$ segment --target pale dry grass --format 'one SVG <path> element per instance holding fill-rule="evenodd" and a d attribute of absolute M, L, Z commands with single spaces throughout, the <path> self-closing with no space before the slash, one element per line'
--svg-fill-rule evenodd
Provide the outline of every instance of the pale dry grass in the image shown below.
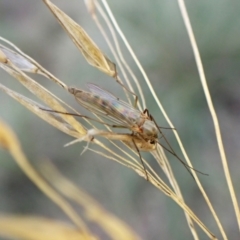
<path fill-rule="evenodd" d="M 109 46 L 115 59 L 113 63 L 107 57 L 87 34 L 84 29 L 50 1 L 46 0 L 44 2 L 54 15 L 88 62 L 90 64 L 122 84 L 122 81 L 132 93 L 135 88 L 139 93 L 139 109 L 143 110 L 147 105 L 142 90 L 143 86 L 139 84 L 136 77 L 124 58 L 118 42 L 118 35 L 122 39 L 141 73 L 159 108 L 159 113 L 163 115 L 171 128 L 174 127 L 153 88 L 150 81 L 115 19 L 106 1 L 87 1 L 86 5 L 89 12 Z M 76 111 L 37 82 L 28 73 L 38 74 L 42 75 L 68 91 L 68 85 L 54 76 L 39 64 L 6 39 L 1 38 L 0 53 L 1 67 L 16 79 L 50 108 L 60 112 Z M 43 167 L 42 173 L 56 189 L 68 198 L 76 202 L 85 209 L 85 217 L 96 223 L 113 239 L 135 239 L 140 238 L 125 225 L 104 210 L 93 200 L 63 176 L 52 166 L 47 163 Z M 2 130 L 9 129 L 1 133 L 1 144 L 9 151 L 25 173 L 47 196 L 59 206 L 72 221 L 76 228 L 82 230 L 75 239 L 96 239 L 83 221 L 74 211 L 67 201 L 63 200 L 61 196 L 42 179 L 39 174 L 31 166 L 24 155 L 15 136 L 7 126 L 1 125 Z M 162 180 L 161 176 L 144 160 L 145 164 L 148 168 L 148 174 L 149 182 L 177 203 L 184 211 L 188 225 L 194 239 L 199 239 L 199 235 L 195 227 L 196 223 L 210 239 L 216 239 L 215 236 L 185 203 L 177 182 L 162 148 L 158 143 L 157 150 L 151 152 L 165 173 L 169 181 L 170 185 Z M 44 106 L 12 90 L 1 84 L 0 89 L 6 93 L 44 120 L 65 133 L 76 138 L 81 138 L 87 134 L 88 129 L 81 118 L 79 122 L 72 116 L 43 111 Z M 204 92 L 213 118 L 217 139 L 226 177 L 234 206 L 236 215 L 239 223 L 239 213 L 238 206 L 227 165 L 227 161 L 224 151 L 218 122 L 207 86 L 201 60 L 188 17 L 183 1 L 179 1 L 180 8 L 191 42 Z M 117 141 L 112 142 L 112 147 L 105 146 L 98 138 L 94 139 L 94 143 L 102 147 L 103 151 L 94 151 L 135 171 L 139 176 L 146 178 L 143 167 L 140 163 L 136 152 L 127 147 L 131 137 L 127 135 L 119 139 L 126 143 L 125 147 Z M 45 236 L 41 236 L 41 231 L 35 235 L 43 237 L 39 238 L 33 235 L 20 234 L 18 229 L 10 228 L 13 224 L 18 227 L 17 221 L 22 221 L 24 230 L 28 231 L 27 227 L 32 228 L 33 233 L 36 229 L 28 223 L 31 219 L 18 218 L 13 216 L 0 227 L 2 234 L 9 236 L 19 236 L 25 239 L 49 239 Z M 220 220 L 195 171 L 190 169 L 203 196 L 218 226 L 222 239 L 228 239 Z M 188 165 L 192 167 L 191 162 L 176 130 L 172 130 Z M 69 231 L 68 226 L 59 226 L 57 222 L 53 223 L 62 239 L 72 239 L 63 237 L 62 231 Z M 112 42 L 100 22 L 96 13 L 100 14 L 108 27 L 111 34 Z M 34 223 L 40 226 L 51 227 L 47 220 L 35 218 Z M 115 140 L 122 135 L 111 133 L 106 137 L 110 140 Z M 133 97 L 125 90 L 129 102 L 133 102 Z M 115 68 L 115 63 L 120 70 L 118 75 Z M 87 121 L 91 127 L 95 126 Z M 121 155 L 116 151 L 121 150 Z M 112 130 L 107 127 L 108 132 Z M 72 232 L 67 234 L 76 234 Z"/>

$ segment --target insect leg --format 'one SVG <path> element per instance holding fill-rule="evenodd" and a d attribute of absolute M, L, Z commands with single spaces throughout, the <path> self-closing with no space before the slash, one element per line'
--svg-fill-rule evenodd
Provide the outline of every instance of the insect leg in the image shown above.
<path fill-rule="evenodd" d="M 139 150 L 133 138 L 132 139 L 133 145 L 134 145 L 137 152 L 141 161 L 143 168 L 145 172 L 147 182 L 148 181 L 149 181 L 148 175 L 147 172 L 146 167 L 144 163 Z"/>
<path fill-rule="evenodd" d="M 114 65 L 115 75 L 113 76 L 118 84 L 121 86 L 128 92 L 135 96 L 134 105 L 135 109 L 137 107 L 138 97 L 138 96 L 124 85 L 119 78 L 118 75 L 115 63 Z"/>
<path fill-rule="evenodd" d="M 133 95 L 134 95 L 135 99 L 134 100 L 134 108 L 136 108 L 137 107 L 138 97 L 136 94 L 129 89 L 122 83 L 121 82 L 117 76 L 115 78 L 117 83 L 125 89 L 125 90 Z"/>
<path fill-rule="evenodd" d="M 79 117 L 85 118 L 99 123 L 106 125 L 113 128 L 128 128 L 128 127 L 120 125 L 115 125 L 111 124 L 95 119 L 88 116 L 76 113 L 72 113 L 57 111 L 56 110 L 41 108 L 40 106 L 40 109 L 44 111 L 56 113 L 61 114 L 74 116 Z"/>
<path fill-rule="evenodd" d="M 162 127 L 157 125 L 153 118 L 150 114 L 148 109 L 146 109 L 142 112 L 145 114 L 150 118 L 150 120 L 154 121 L 155 125 L 159 128 L 165 129 L 176 130 L 175 128 L 167 127 Z"/>
<path fill-rule="evenodd" d="M 164 149 L 176 157 L 184 166 L 191 175 L 194 178 L 192 174 L 189 169 L 191 169 L 203 175 L 207 175 L 208 177 L 208 174 L 202 172 L 195 169 L 184 162 L 175 152 L 171 146 L 169 142 L 161 130 L 161 129 L 157 124 L 154 118 L 150 115 L 149 114 L 150 119 L 154 122 L 160 133 L 163 138 L 167 144 L 170 149 L 170 151 L 168 148 L 163 145 L 159 143 Z"/>

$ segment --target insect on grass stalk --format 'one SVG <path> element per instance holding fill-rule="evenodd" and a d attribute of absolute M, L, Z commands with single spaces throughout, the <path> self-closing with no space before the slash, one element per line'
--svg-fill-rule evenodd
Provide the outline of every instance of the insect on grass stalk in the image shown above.
<path fill-rule="evenodd" d="M 68 144 L 69 145 L 78 142 L 85 141 L 92 142 L 95 136 L 102 136 L 106 138 L 124 141 L 134 150 L 138 153 L 140 159 L 146 174 L 146 178 L 148 181 L 147 171 L 141 156 L 140 151 L 152 151 L 156 149 L 156 145 L 159 144 L 167 151 L 176 157 L 181 162 L 191 175 L 190 169 L 202 174 L 205 174 L 187 165 L 184 161 L 179 158 L 162 132 L 160 127 L 156 124 L 155 119 L 150 115 L 147 109 L 142 112 L 105 90 L 94 84 L 87 84 L 88 88 L 90 92 L 80 89 L 69 87 L 68 90 L 75 98 L 79 104 L 89 111 L 102 117 L 111 122 L 109 123 L 93 119 L 87 116 L 73 113 L 67 113 L 51 110 L 46 110 L 61 114 L 66 114 L 90 119 L 113 128 L 123 128 L 131 130 L 132 134 L 127 134 L 113 133 L 94 129 L 90 129 L 87 135 L 79 139 L 77 139 Z M 159 132 L 169 147 L 166 147 L 158 141 Z M 88 148 L 88 144 L 84 151 Z M 127 135 L 128 140 L 125 139 Z"/>

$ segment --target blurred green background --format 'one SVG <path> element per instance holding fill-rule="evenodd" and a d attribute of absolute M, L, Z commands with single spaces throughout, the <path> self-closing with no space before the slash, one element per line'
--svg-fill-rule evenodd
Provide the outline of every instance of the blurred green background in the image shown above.
<path fill-rule="evenodd" d="M 203 185 L 230 239 L 240 239 L 239 233 L 231 201 L 224 177 L 212 122 L 202 89 L 189 41 L 176 1 L 144 1 L 130 0 L 126 1 L 112 1 L 110 5 L 119 24 L 144 67 L 158 96 L 178 131 L 185 147 L 196 169 L 206 172 L 209 176 L 200 176 Z M 5 94 L 1 92 L 0 97 L 1 118 L 11 126 L 18 136 L 26 154 L 34 165 L 46 157 L 52 160 L 66 176 L 83 188 L 108 210 L 123 220 L 144 239 L 192 239 L 182 210 L 171 200 L 133 172 L 116 163 L 103 158 L 89 151 L 82 156 L 79 155 L 85 144 L 80 143 L 63 149 L 64 144 L 73 139 L 44 122 Z M 240 64 L 240 6 L 237 1 L 211 0 L 185 1 L 202 58 L 209 87 L 219 119 L 229 165 L 237 195 L 239 197 L 240 173 L 239 155 L 240 143 L 240 86 L 239 82 Z M 12 42 L 68 85 L 85 88 L 84 83 L 91 82 L 103 86 L 120 97 L 119 85 L 99 71 L 88 65 L 64 31 L 42 1 L 15 0 L 2 0 L 0 4 L 0 35 Z M 19 214 L 39 214 L 47 217 L 68 220 L 68 218 L 27 179 L 6 151 L 0 150 L 0 212 Z M 187 203 L 215 235 L 220 236 L 215 222 L 195 183 L 184 167 L 175 158 L 170 157 L 171 164 Z M 107 55 L 111 57 L 109 50 L 86 9 L 82 1 L 65 1 L 57 0 L 53 2 L 79 23 Z M 144 89 L 149 110 L 161 126 L 167 126 L 146 87 L 140 74 L 126 51 L 124 51 L 128 60 Z M 75 101 L 71 95 L 62 90 L 55 84 L 43 78 L 37 78 L 42 85 L 76 108 L 82 109 Z M 26 96 L 37 99 L 14 79 L 1 70 L 1 83 Z M 163 173 L 150 154 L 144 155 L 164 179 Z M 166 135 L 176 150 L 180 155 L 180 151 L 170 131 L 166 131 Z M 200 239 L 208 239 L 198 227 Z M 98 230 L 94 226 L 91 230 L 98 234 Z"/>

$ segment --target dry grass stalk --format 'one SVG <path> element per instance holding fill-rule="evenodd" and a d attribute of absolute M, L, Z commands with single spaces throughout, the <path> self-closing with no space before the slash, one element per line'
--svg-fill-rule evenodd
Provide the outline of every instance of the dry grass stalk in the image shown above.
<path fill-rule="evenodd" d="M 11 49 L 4 45 L 0 45 L 0 66 L 48 105 L 52 109 L 62 112 L 67 112 L 66 107 L 72 109 L 25 73 L 29 72 L 42 75 L 68 91 L 69 87 L 12 44 L 2 38 L 0 39 L 11 46 Z M 97 1 L 88 1 L 87 6 L 93 18 L 109 45 L 116 59 L 118 65 L 120 65 L 120 73 L 125 76 L 130 90 L 133 91 L 132 84 L 136 84 L 140 94 L 142 92 L 141 87 L 138 83 L 134 75 L 123 57 L 119 48 L 116 31 L 119 34 L 140 70 L 160 110 L 167 121 L 170 127 L 174 127 L 162 106 L 146 74 L 118 25 L 106 1 L 102 0 L 105 11 Z M 44 0 L 44 2 L 55 16 L 88 62 L 90 64 L 121 82 L 114 63 L 108 59 L 91 39 L 87 34 L 85 30 L 75 22 L 61 10 L 48 0 Z M 167 185 L 145 160 L 144 161 L 148 167 L 149 181 L 151 183 L 175 201 L 184 211 L 191 231 L 194 239 L 199 239 L 192 220 L 193 220 L 200 226 L 210 239 L 217 239 L 210 231 L 185 204 L 179 187 L 164 153 L 163 149 L 158 145 L 156 150 L 151 152 L 156 160 L 163 169 L 174 191 Z M 72 116 L 48 112 L 40 109 L 41 105 L 13 91 L 0 84 L 0 88 L 4 91 L 40 117 L 60 130 L 76 138 L 84 138 L 87 133 L 86 127 L 81 124 Z M 238 221 L 240 223 L 239 211 L 227 164 L 218 123 L 208 90 L 200 57 L 183 1 L 178 0 L 180 7 L 190 38 L 196 58 L 200 76 L 213 118 L 215 125 L 217 138 L 226 176 Z M 110 159 L 118 162 L 132 169 L 141 176 L 145 177 L 143 168 L 139 163 L 137 159 L 118 146 L 118 142 L 113 145 L 122 150 L 123 156 L 117 154 L 99 141 L 95 139 L 93 141 L 109 153 L 97 152 Z M 216 213 L 195 172 L 191 171 L 213 215 L 222 235 L 223 239 L 227 239 L 225 232 Z M 98 20 L 95 11 L 99 11 L 109 28 L 114 40 L 115 47 L 113 47 Z M 122 135 L 109 132 L 108 136 L 100 135 L 109 139 L 116 140 L 123 140 L 128 145 L 130 139 L 130 135 Z M 179 136 L 176 130 L 173 131 L 184 156 L 189 166 L 193 166 L 182 144 Z M 62 177 L 63 182 L 75 190 L 67 193 L 67 196 L 77 202 L 82 201 L 77 198 L 75 194 L 79 191 Z M 145 100 L 142 93 L 140 99 L 145 108 Z M 59 191 L 63 190 L 53 181 Z M 125 71 L 133 78 L 129 80 Z M 60 179 L 58 174 L 54 173 L 55 178 Z M 77 113 L 73 108 L 72 110 Z"/>
<path fill-rule="evenodd" d="M 36 73 L 42 72 L 46 77 L 51 76 L 50 80 L 54 80 L 56 82 L 65 89 L 69 89 L 66 85 L 51 75 L 47 73 L 47 71 L 38 64 L 31 60 L 31 58 L 23 54 L 17 57 L 19 53 L 9 54 L 10 51 L 5 51 L 7 61 L 3 61 L 2 68 L 21 82 L 21 83 L 53 109 L 58 111 L 62 111 L 66 110 L 59 104 L 59 102 L 56 97 L 51 94 L 23 72 L 24 71 Z M 178 196 L 173 193 L 170 189 L 160 178 L 161 177 L 155 178 L 149 172 L 149 181 L 154 185 L 161 190 L 179 204 L 191 218 L 195 220 L 204 231 L 212 238 L 214 238 L 213 234 L 208 230 L 206 226 L 202 223 L 184 203 L 181 194 L 179 194 L 179 187 L 177 192 Z M 145 176 L 142 173 L 143 169 L 139 171 L 139 167 L 140 166 L 136 165 L 132 168 L 141 176 Z M 61 15 L 63 14 L 58 8 L 54 8 L 51 3 L 51 10 L 57 12 Z M 117 156 L 124 165 L 129 166 L 129 160 L 126 164 L 122 157 L 118 155 Z M 188 218 L 189 226 L 191 226 L 191 231 L 195 232 L 193 225 L 190 218 Z M 65 115 L 65 117 L 61 116 L 64 120 L 69 122 L 69 116 Z M 80 134 L 84 133 L 84 128 L 80 127 Z M 20 64 L 21 61 L 27 62 L 27 68 L 24 64 Z M 174 180 L 169 181 L 171 182 L 175 182 L 174 187 L 176 187 L 178 183 Z M 69 18 L 64 18 L 65 20 L 67 19 L 67 23 L 72 22 Z M 93 48 L 86 47 L 85 49 L 89 50 L 90 53 Z M 117 155 L 109 149 L 107 150 L 115 156 Z M 92 46 L 85 38 L 83 39 L 88 42 L 85 44 Z M 79 33 L 79 28 L 74 25 L 77 29 L 77 33 Z M 75 39 L 79 35 L 77 34 L 73 40 L 75 43 Z M 103 145 L 95 140 L 101 147 Z M 158 175 L 151 169 L 156 177 Z M 71 32 L 70 36 L 72 36 L 73 31 L 71 28 Z M 173 175 L 167 175 L 169 176 L 174 179 Z M 73 127 L 75 127 L 76 123 L 74 121 Z M 70 29 L 65 28 L 67 32 Z M 168 168 L 164 170 L 168 172 Z M 85 43 L 83 40 L 81 44 Z M 15 61 L 16 58 L 19 61 Z M 4 47 L 2 49 L 4 52 Z M 47 2 L 50 4 L 50 1 Z M 195 233 L 192 235 L 196 235 Z"/>

